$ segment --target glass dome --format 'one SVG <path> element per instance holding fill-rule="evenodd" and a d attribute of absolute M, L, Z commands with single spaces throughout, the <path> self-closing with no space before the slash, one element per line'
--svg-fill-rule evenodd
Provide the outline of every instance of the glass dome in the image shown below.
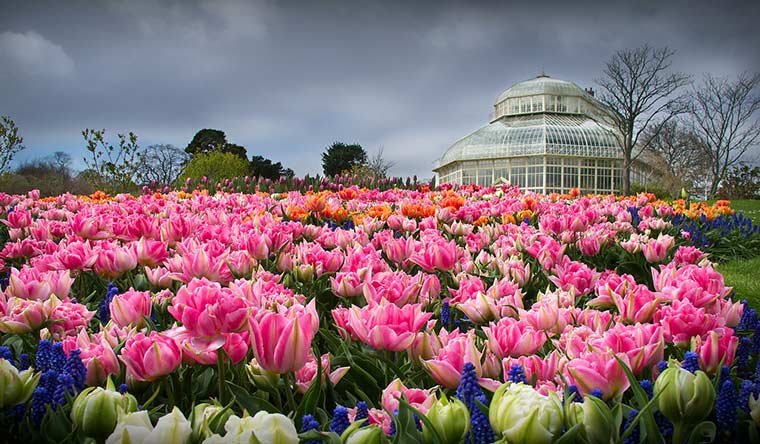
<path fill-rule="evenodd" d="M 610 193 L 619 190 L 622 181 L 621 154 L 616 130 L 610 123 L 612 117 L 608 109 L 594 99 L 592 91 L 585 91 L 572 82 L 552 78 L 543 74 L 535 78 L 516 84 L 499 95 L 495 103 L 490 123 L 457 141 L 445 151 L 434 167 L 438 182 L 460 184 L 474 183 L 485 186 L 501 183 L 511 183 L 528 190 L 542 192 L 566 192 L 573 188 L 580 188 L 583 193 Z"/>
<path fill-rule="evenodd" d="M 509 98 L 515 98 L 533 95 L 549 95 L 572 96 L 582 97 L 586 95 L 585 91 L 572 82 L 552 78 L 544 74 L 533 79 L 527 80 L 514 85 L 500 94 L 495 103 L 498 104 Z"/>

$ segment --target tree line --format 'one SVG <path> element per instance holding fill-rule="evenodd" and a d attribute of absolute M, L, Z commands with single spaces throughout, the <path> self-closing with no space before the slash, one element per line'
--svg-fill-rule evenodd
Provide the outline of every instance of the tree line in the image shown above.
<path fill-rule="evenodd" d="M 72 159 L 69 154 L 59 151 L 47 156 L 23 162 L 14 169 L 9 168 L 14 156 L 25 148 L 19 129 L 10 117 L 4 116 L 0 118 L 0 187 L 3 191 L 20 193 L 38 188 L 43 195 L 55 195 L 67 192 L 86 195 L 100 189 L 112 193 L 138 191 L 143 185 L 155 189 L 166 187 L 174 188 L 189 180 L 215 183 L 228 178 L 245 177 L 278 181 L 294 177 L 293 170 L 260 155 L 254 155 L 249 159 L 246 147 L 228 141 L 225 132 L 217 129 L 203 129 L 197 132 L 184 149 L 168 144 L 155 144 L 142 148 L 135 133 L 119 133 L 110 141 L 105 130 L 84 129 L 82 133 L 85 145 L 84 170 L 77 173 L 72 170 Z M 384 160 L 382 147 L 374 156 L 368 156 L 361 145 L 336 142 L 326 148 L 322 157 L 325 176 L 331 177 L 348 173 L 384 179 L 394 163 Z"/>
<path fill-rule="evenodd" d="M 623 194 L 630 194 L 634 189 L 631 179 L 632 164 L 647 152 L 657 170 L 667 172 L 673 183 L 660 183 L 670 190 L 684 188 L 709 198 L 728 194 L 758 196 L 751 190 L 760 175 L 760 169 L 752 166 L 751 149 L 760 143 L 760 93 L 760 73 L 742 73 L 732 78 L 705 74 L 697 82 L 691 75 L 671 69 L 674 50 L 644 46 L 616 51 L 605 64 L 601 76 L 596 81 L 601 90 L 594 97 L 610 110 L 610 123 L 621 150 L 623 173 Z M 294 176 L 291 169 L 260 155 L 249 157 L 245 147 L 228 141 L 225 133 L 217 129 L 203 129 L 197 132 L 184 150 L 169 144 L 158 144 L 140 148 L 135 133 L 117 134 L 115 141 L 108 141 L 104 130 L 85 129 L 82 133 L 86 145 L 85 170 L 74 176 L 63 153 L 21 164 L 9 178 L 8 174 L 13 156 L 24 148 L 22 136 L 11 118 L 3 115 L 0 119 L 0 174 L 4 174 L 4 188 L 9 189 L 8 182 L 29 186 L 35 185 L 32 174 L 42 175 L 46 171 L 63 179 L 45 182 L 73 190 L 89 186 L 110 191 L 132 191 L 144 185 L 174 186 L 181 180 L 203 178 L 210 181 L 239 176 L 249 176 L 277 180 Z M 382 147 L 371 157 L 360 144 L 335 142 L 322 152 L 322 169 L 326 178 L 346 173 L 384 178 L 394 164 L 385 158 Z"/>

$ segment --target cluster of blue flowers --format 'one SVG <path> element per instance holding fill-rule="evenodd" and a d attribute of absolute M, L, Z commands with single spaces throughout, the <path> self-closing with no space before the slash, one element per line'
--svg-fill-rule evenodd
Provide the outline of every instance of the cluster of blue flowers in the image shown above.
<path fill-rule="evenodd" d="M 0 346 L 0 359 L 4 359 L 9 362 L 14 366 L 20 371 L 28 369 L 30 365 L 29 358 L 28 354 L 24 353 L 20 354 L 17 361 L 14 357 L 13 352 L 10 347 L 6 346 Z"/>
<path fill-rule="evenodd" d="M 516 383 L 527 383 L 527 379 L 522 365 L 518 364 L 513 364 L 508 371 L 507 380 Z"/>
<path fill-rule="evenodd" d="M 102 324 L 108 323 L 110 319 L 110 305 L 114 297 L 119 294 L 119 289 L 113 283 L 109 283 L 107 287 L 106 296 L 99 302 L 98 308 L 97 315 Z"/>
<path fill-rule="evenodd" d="M 689 241 L 691 244 L 709 252 L 710 247 L 715 246 L 718 239 L 732 235 L 745 239 L 760 235 L 760 225 L 753 224 L 752 220 L 741 213 L 735 213 L 731 215 L 721 215 L 709 221 L 704 214 L 697 220 L 692 219 L 682 215 L 676 215 L 671 220 L 674 228 L 680 231 L 689 232 Z"/>
<path fill-rule="evenodd" d="M 355 227 L 355 223 L 351 218 L 339 224 L 331 219 L 326 222 L 327 227 L 334 231 L 339 228 L 345 230 L 353 230 Z"/>
<path fill-rule="evenodd" d="M 488 418 L 478 405 L 479 402 L 484 405 L 488 405 L 488 401 L 482 389 L 479 385 L 475 367 L 471 362 L 465 363 L 459 385 L 456 391 L 456 397 L 463 402 L 470 412 L 471 430 L 466 439 L 467 444 L 485 444 L 495 442 L 495 436 Z"/>
<path fill-rule="evenodd" d="M 67 395 L 74 395 L 84 387 L 87 371 L 81 359 L 79 350 L 72 350 L 67 357 L 61 343 L 52 343 L 47 340 L 41 340 L 38 345 L 35 360 L 35 369 L 41 373 L 40 380 L 32 395 L 31 412 L 31 418 L 34 425 L 39 426 L 48 408 L 54 410 L 67 402 Z"/>
<path fill-rule="evenodd" d="M 332 419 L 330 425 L 330 431 L 331 431 L 340 435 L 350 426 L 350 421 L 348 415 L 348 410 L 345 406 L 338 405 L 334 410 Z"/>
<path fill-rule="evenodd" d="M 440 314 L 440 322 L 443 327 L 447 329 L 450 327 L 451 313 L 450 304 L 448 300 L 445 300 L 442 304 Z"/>

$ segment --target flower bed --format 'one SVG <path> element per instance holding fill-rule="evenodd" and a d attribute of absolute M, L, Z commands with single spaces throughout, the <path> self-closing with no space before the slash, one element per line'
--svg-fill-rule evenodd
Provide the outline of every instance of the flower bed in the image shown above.
<path fill-rule="evenodd" d="M 371 190 L 350 187 L 315 193 L 258 194 L 183 192 L 160 194 L 47 198 L 1 195 L 0 269 L 7 275 L 0 298 L 0 407 L 7 434 L 13 441 L 48 442 L 286 442 L 533 442 L 687 441 L 691 438 L 741 442 L 757 439 L 760 420 L 759 327 L 756 311 L 733 295 L 709 260 L 735 247 L 749 256 L 760 243 L 760 230 L 721 202 L 713 206 L 661 202 L 649 194 L 632 197 L 524 194 L 512 188 Z"/>

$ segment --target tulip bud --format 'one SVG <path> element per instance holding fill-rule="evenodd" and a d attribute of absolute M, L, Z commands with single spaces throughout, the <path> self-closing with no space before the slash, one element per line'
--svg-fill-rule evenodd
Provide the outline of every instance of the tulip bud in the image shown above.
<path fill-rule="evenodd" d="M 468 410 L 464 403 L 457 399 L 453 398 L 450 401 L 444 394 L 440 399 L 434 403 L 426 415 L 442 443 L 456 444 L 464 441 L 465 435 L 469 432 L 470 424 L 470 415 Z M 425 427 L 423 429 L 423 436 L 425 444 L 434 442 L 432 431 Z"/>
<path fill-rule="evenodd" d="M 591 395 L 585 395 L 583 403 L 571 403 L 567 404 L 566 419 L 568 424 L 568 428 L 578 424 L 583 424 L 583 434 L 589 444 L 608 444 L 611 442 L 617 442 L 620 427 L 620 423 L 614 419 L 615 417 L 607 404 L 603 401 Z"/>
<path fill-rule="evenodd" d="M 31 396 L 36 387 L 41 375 L 40 373 L 36 373 L 31 369 L 20 371 L 8 361 L 4 359 L 0 359 L 0 408 L 10 407 L 18 404 L 25 403 Z"/>
<path fill-rule="evenodd" d="M 280 378 L 279 374 L 263 369 L 254 357 L 247 366 L 246 364 L 246 369 L 249 380 L 257 387 L 263 389 L 275 389 L 277 386 Z"/>
<path fill-rule="evenodd" d="M 522 383 L 508 383 L 501 386 L 495 393 L 489 409 L 489 421 L 495 433 L 511 444 L 528 443 L 550 443 L 561 434 L 563 423 L 563 416 L 562 405 L 556 393 L 550 392 L 548 396 L 542 395 L 530 386 Z"/>
<path fill-rule="evenodd" d="M 113 383 L 109 380 L 106 389 L 99 387 L 88 387 L 79 394 L 72 405 L 71 420 L 84 435 L 102 441 L 111 434 L 116 426 L 118 418 L 123 415 L 137 410 L 137 401 L 132 395 L 128 394 L 123 395 L 113 389 Z"/>
<path fill-rule="evenodd" d="M 181 411 L 175 406 L 170 413 L 163 416 L 159 419 L 155 427 L 150 433 L 149 437 L 144 441 L 148 443 L 154 442 L 159 443 L 179 444 L 186 443 L 190 437 L 192 433 L 190 422 L 186 419 Z"/>
<path fill-rule="evenodd" d="M 760 396 L 756 397 L 753 393 L 749 399 L 749 403 L 750 415 L 756 426 L 760 426 Z"/>
<path fill-rule="evenodd" d="M 216 404 L 203 403 L 196 405 L 193 409 L 191 423 L 193 440 L 200 441 L 216 433 L 221 433 L 224 429 L 224 425 L 233 412 L 229 409 Z"/>
<path fill-rule="evenodd" d="M 297 444 L 300 442 L 296 428 L 291 419 L 284 415 L 277 413 L 272 414 L 264 411 L 259 411 L 252 419 L 251 423 L 253 427 L 255 438 L 262 443 L 268 443 Z"/>
<path fill-rule="evenodd" d="M 654 393 L 658 400 L 659 410 L 670 420 L 674 423 L 684 424 L 697 423 L 710 414 L 714 404 L 716 395 L 715 390 L 707 374 L 700 370 L 695 373 L 677 366 L 671 366 L 662 372 L 655 382 Z"/>
<path fill-rule="evenodd" d="M 375 425 L 363 426 L 363 422 L 354 422 L 341 436 L 341 442 L 345 444 L 384 444 L 390 442 L 381 428 Z"/>
<path fill-rule="evenodd" d="M 306 264 L 296 266 L 293 270 L 295 275 L 296 280 L 300 282 L 309 282 L 314 279 L 315 271 L 314 266 Z"/>

